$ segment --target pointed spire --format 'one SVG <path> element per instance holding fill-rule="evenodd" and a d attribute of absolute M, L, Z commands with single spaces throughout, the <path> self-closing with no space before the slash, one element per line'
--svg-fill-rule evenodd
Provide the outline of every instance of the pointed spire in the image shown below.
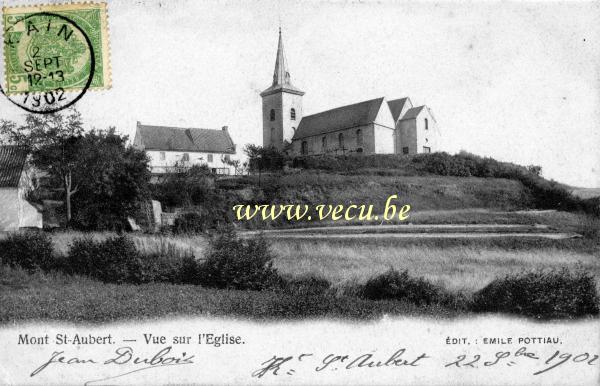
<path fill-rule="evenodd" d="M 283 43 L 281 25 L 279 28 L 279 37 L 278 46 L 272 85 L 267 89 L 263 91 L 260 95 L 265 96 L 282 90 L 289 93 L 300 95 L 304 95 L 305 93 L 292 85 L 286 62 Z"/>
<path fill-rule="evenodd" d="M 273 78 L 273 86 L 281 86 L 290 84 L 290 76 L 287 68 L 287 64 L 285 58 L 281 27 L 279 27 L 279 37 L 277 53 L 274 73 Z"/>

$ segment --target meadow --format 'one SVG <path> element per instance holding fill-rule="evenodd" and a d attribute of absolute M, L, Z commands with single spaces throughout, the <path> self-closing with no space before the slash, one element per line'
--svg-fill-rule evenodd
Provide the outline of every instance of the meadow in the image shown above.
<path fill-rule="evenodd" d="M 400 271 L 407 269 L 412 275 L 421 276 L 452 291 L 463 292 L 473 292 L 484 287 L 495 278 L 510 274 L 532 269 L 554 269 L 562 267 L 575 268 L 580 267 L 593 273 L 597 281 L 597 286 L 600 291 L 600 258 L 589 253 L 561 248 L 556 245 L 543 247 L 539 249 L 511 249 L 491 246 L 463 245 L 445 247 L 434 242 L 415 244 L 396 242 L 373 242 L 369 243 L 346 241 L 344 243 L 300 240 L 289 241 L 273 240 L 272 247 L 278 257 L 275 261 L 275 265 L 281 272 L 296 275 L 307 275 L 312 274 L 324 277 L 341 288 L 364 282 L 371 277 L 384 272 L 390 268 L 394 268 Z"/>
<path fill-rule="evenodd" d="M 173 315 L 206 315 L 264 319 L 297 317 L 320 318 L 376 318 L 386 314 L 419 315 L 441 318 L 463 315 L 472 312 L 458 307 L 437 304 L 417 305 L 395 300 L 369 300 L 358 297 L 355 291 L 371 278 L 392 268 L 398 271 L 408 270 L 410 276 L 423 278 L 462 299 L 467 298 L 493 281 L 506 275 L 540 269 L 559 269 L 582 270 L 594 276 L 596 287 L 600 292 L 600 242 L 597 221 L 582 215 L 560 212 L 493 212 L 489 210 L 472 209 L 462 212 L 444 211 L 436 218 L 457 223 L 489 223 L 545 224 L 555 228 L 582 233 L 582 238 L 560 240 L 542 239 L 436 239 L 315 241 L 308 239 L 269 239 L 275 267 L 283 276 L 291 278 L 324 278 L 332 284 L 326 293 L 301 295 L 268 290 L 258 291 L 205 288 L 197 285 L 160 283 L 132 284 L 118 284 L 106 283 L 86 277 L 55 272 L 30 272 L 2 265 L 0 271 L 0 322 L 35 319 L 98 322 L 136 318 L 155 318 Z M 209 238 L 204 235 L 180 235 L 131 233 L 127 236 L 132 239 L 137 249 L 146 255 L 157 254 L 175 259 L 192 256 L 203 260 L 209 248 Z M 108 232 L 83 233 L 71 230 L 51 233 L 55 252 L 65 256 L 73 240 L 84 237 L 102 240 L 117 234 Z M 426 212 L 413 218 L 414 223 L 429 223 L 434 213 Z"/>
<path fill-rule="evenodd" d="M 437 218 L 439 223 L 468 224 L 530 224 L 542 223 L 552 228 L 584 234 L 582 238 L 566 240 L 481 239 L 477 240 L 430 239 L 424 240 L 413 239 L 401 240 L 361 240 L 313 241 L 306 239 L 274 239 L 269 242 L 276 257 L 274 263 L 279 272 L 293 276 L 315 275 L 328 279 L 334 287 L 343 287 L 365 282 L 368 278 L 392 268 L 399 270 L 407 269 L 411 274 L 424 277 L 453 291 L 474 291 L 482 288 L 495 278 L 508 274 L 537 268 L 548 269 L 580 267 L 594 274 L 600 291 L 600 225 L 596 219 L 580 214 L 552 211 L 528 212 L 500 212 L 483 209 L 471 209 L 460 211 L 424 211 L 411 214 L 411 222 L 415 224 L 428 224 Z M 139 250 L 147 254 L 158 254 L 179 257 L 192 255 L 202 260 L 209 245 L 208 237 L 201 235 L 171 235 L 137 234 L 129 234 Z M 69 245 L 75 238 L 88 237 L 102 239 L 115 234 L 108 232 L 85 233 L 71 231 L 54 233 L 52 237 L 56 250 L 65 255 Z"/>

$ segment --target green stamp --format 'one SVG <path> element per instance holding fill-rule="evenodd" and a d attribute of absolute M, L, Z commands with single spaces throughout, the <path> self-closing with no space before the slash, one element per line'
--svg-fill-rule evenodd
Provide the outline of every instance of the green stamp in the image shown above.
<path fill-rule="evenodd" d="M 65 92 L 110 88 L 110 73 L 106 11 L 106 3 L 74 3 L 68 4 L 5 8 L 2 9 L 5 85 L 5 95 L 28 94 L 45 94 L 45 100 L 37 100 L 38 104 L 52 104 L 65 97 Z"/>

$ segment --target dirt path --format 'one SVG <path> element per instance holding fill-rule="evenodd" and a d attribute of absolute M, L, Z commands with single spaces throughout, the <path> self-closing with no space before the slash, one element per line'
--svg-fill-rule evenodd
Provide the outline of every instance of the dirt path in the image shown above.
<path fill-rule="evenodd" d="M 464 239 L 475 238 L 531 238 L 564 239 L 581 237 L 577 233 L 558 232 L 546 225 L 499 224 L 391 224 L 384 225 L 337 226 L 266 230 L 262 232 L 267 238 L 306 239 L 397 239 L 420 238 L 460 238 Z M 242 236 L 251 236 L 259 233 L 259 231 L 240 232 Z"/>
<path fill-rule="evenodd" d="M 314 233 L 301 233 L 297 234 L 291 233 L 265 232 L 266 238 L 278 239 L 282 238 L 289 239 L 331 240 L 356 239 L 398 239 L 431 238 L 461 238 L 465 239 L 476 238 L 504 238 L 508 237 L 515 238 L 535 238 L 558 239 L 567 239 L 580 237 L 580 235 L 573 233 L 498 233 L 491 232 L 479 233 L 384 233 L 335 234 L 335 233 L 326 234 Z"/>

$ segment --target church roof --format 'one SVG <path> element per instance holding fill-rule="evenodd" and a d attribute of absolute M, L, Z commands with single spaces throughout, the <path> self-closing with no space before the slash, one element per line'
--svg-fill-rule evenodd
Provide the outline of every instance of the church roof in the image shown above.
<path fill-rule="evenodd" d="M 279 30 L 279 39 L 272 85 L 261 93 L 261 96 L 263 96 L 280 91 L 285 91 L 301 95 L 305 93 L 291 84 L 291 78 L 287 67 L 287 63 L 285 57 L 281 28 Z"/>
<path fill-rule="evenodd" d="M 134 144 L 147 150 L 178 151 L 201 152 L 228 153 L 235 154 L 235 146 L 227 130 L 196 128 L 186 128 L 144 125 L 138 123 Z"/>
<path fill-rule="evenodd" d="M 425 105 L 421 105 L 423 106 L 414 107 L 408 110 L 401 120 L 415 119 L 418 115 L 426 106 Z"/>
<path fill-rule="evenodd" d="M 0 188 L 5 188 L 18 187 L 19 182 L 27 157 L 27 152 L 17 146 L 9 145 L 11 146 L 0 146 Z"/>
<path fill-rule="evenodd" d="M 410 103 L 409 98 L 405 97 L 406 98 L 402 98 L 394 100 L 388 101 L 388 105 L 392 114 L 394 121 L 397 121 L 407 101 Z"/>
<path fill-rule="evenodd" d="M 383 97 L 350 105 L 339 107 L 334 109 L 303 117 L 292 139 L 298 139 L 335 131 L 368 124 L 375 121 L 384 99 Z"/>

